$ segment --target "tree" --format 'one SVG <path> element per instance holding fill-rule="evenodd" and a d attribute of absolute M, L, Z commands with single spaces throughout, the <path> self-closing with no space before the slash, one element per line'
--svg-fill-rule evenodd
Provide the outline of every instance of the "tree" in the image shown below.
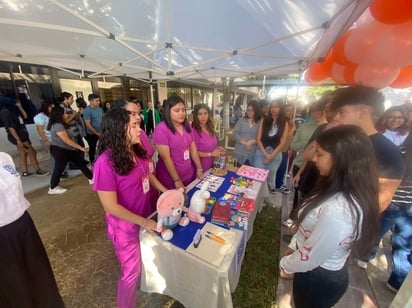
<path fill-rule="evenodd" d="M 226 78 L 228 77 L 222 77 L 221 79 L 222 83 L 223 101 L 223 116 L 222 123 L 224 128 L 226 129 L 230 128 L 230 104 L 233 99 L 232 94 L 234 91 L 234 77 Z"/>

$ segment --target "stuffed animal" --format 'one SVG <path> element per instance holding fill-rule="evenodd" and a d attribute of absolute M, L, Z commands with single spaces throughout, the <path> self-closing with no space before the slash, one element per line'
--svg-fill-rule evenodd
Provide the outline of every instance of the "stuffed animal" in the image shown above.
<path fill-rule="evenodd" d="M 161 233 L 162 238 L 167 241 L 173 238 L 173 233 L 172 229 L 179 224 L 181 226 L 187 226 L 189 223 L 189 217 L 181 217 L 184 207 L 184 201 L 185 201 L 183 188 L 165 191 L 160 197 L 157 202 L 158 221 L 157 224 L 157 232 Z"/>
<path fill-rule="evenodd" d="M 187 209 L 187 214 L 190 220 L 198 223 L 203 224 L 205 221 L 205 217 L 201 216 L 201 214 L 205 212 L 207 199 L 210 198 L 210 193 L 208 190 L 210 184 L 209 181 L 204 181 L 203 185 L 202 183 L 201 189 L 196 191 L 193 195 L 190 201 L 190 206 L 188 210 Z"/>

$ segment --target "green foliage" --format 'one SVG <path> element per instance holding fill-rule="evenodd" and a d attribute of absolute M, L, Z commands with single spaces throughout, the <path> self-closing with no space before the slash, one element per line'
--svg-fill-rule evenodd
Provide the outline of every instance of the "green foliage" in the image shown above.
<path fill-rule="evenodd" d="M 274 307 L 276 302 L 276 294 L 278 278 L 278 271 L 280 239 L 280 224 L 281 211 L 267 204 L 257 216 L 253 228 L 253 234 L 247 244 L 246 251 L 242 266 L 241 273 L 238 285 L 233 297 L 233 303 L 234 307 Z"/>
<path fill-rule="evenodd" d="M 304 95 L 308 98 L 315 100 L 315 99 L 319 99 L 324 92 L 327 91 L 333 91 L 337 89 L 338 87 L 335 85 L 326 85 L 324 86 L 314 86 L 306 87 L 304 90 Z"/>

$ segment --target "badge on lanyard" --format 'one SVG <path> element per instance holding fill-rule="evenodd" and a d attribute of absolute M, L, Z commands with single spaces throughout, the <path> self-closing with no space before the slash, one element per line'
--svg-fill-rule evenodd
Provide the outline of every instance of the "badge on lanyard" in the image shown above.
<path fill-rule="evenodd" d="M 147 174 L 142 177 L 142 181 L 143 191 L 145 195 L 150 189 L 149 176 L 148 174 Z"/>
<path fill-rule="evenodd" d="M 184 152 L 184 160 L 186 160 L 190 159 L 190 154 L 189 149 L 186 149 Z"/>
<path fill-rule="evenodd" d="M 154 172 L 154 163 L 152 159 L 149 159 L 148 162 L 149 168 L 149 172 L 153 174 Z"/>

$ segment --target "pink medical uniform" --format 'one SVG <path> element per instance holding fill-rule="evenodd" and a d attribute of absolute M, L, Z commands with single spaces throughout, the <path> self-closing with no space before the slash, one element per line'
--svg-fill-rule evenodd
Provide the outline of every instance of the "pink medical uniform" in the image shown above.
<path fill-rule="evenodd" d="M 140 275 L 141 269 L 141 258 L 139 236 L 140 227 L 138 225 L 125 221 L 106 213 L 106 219 L 108 236 L 114 246 L 115 252 L 120 262 L 121 268 L 121 275 L 118 282 L 117 295 L 117 303 L 119 308 L 123 308 L 136 307 L 136 289 Z M 149 193 L 144 194 L 143 186 L 143 178 L 148 179 L 149 168 L 146 160 L 137 158 L 136 165 L 129 174 L 122 176 L 116 173 L 109 156 L 109 151 L 106 151 L 99 156 L 94 165 L 94 182 L 93 189 L 96 191 L 115 191 L 117 195 L 118 203 L 130 211 L 143 217 L 147 212 Z"/>
<path fill-rule="evenodd" d="M 147 153 L 146 157 L 147 157 L 148 164 L 152 166 L 152 170 L 150 170 L 154 175 L 156 174 L 154 161 L 153 160 L 154 149 L 146 133 L 142 130 L 140 135 L 141 143 L 141 144 L 146 151 Z M 158 190 L 155 187 L 151 186 L 150 189 L 149 195 L 149 199 L 150 209 L 148 209 L 148 213 L 146 217 L 153 213 L 156 209 L 156 205 L 159 194 Z"/>
<path fill-rule="evenodd" d="M 153 133 L 153 140 L 155 145 L 165 145 L 169 147 L 171 159 L 173 160 L 176 170 L 181 180 L 185 186 L 192 182 L 195 178 L 195 168 L 190 157 L 188 159 L 184 159 L 184 152 L 190 150 L 190 146 L 193 141 L 193 136 L 184 129 L 182 134 L 176 130 L 175 135 L 170 131 L 165 122 L 161 122 L 155 129 Z M 174 182 L 170 175 L 162 158 L 159 155 L 159 158 L 156 169 L 156 175 L 159 180 L 166 188 L 171 189 L 175 188 Z"/>
<path fill-rule="evenodd" d="M 207 132 L 203 130 L 201 130 L 200 136 L 199 134 L 193 127 L 192 129 L 193 135 L 196 146 L 199 152 L 212 152 L 216 149 L 218 142 L 216 136 L 212 136 Z M 203 171 L 205 172 L 211 168 L 213 167 L 214 159 L 214 157 L 200 157 L 201 162 Z"/>

